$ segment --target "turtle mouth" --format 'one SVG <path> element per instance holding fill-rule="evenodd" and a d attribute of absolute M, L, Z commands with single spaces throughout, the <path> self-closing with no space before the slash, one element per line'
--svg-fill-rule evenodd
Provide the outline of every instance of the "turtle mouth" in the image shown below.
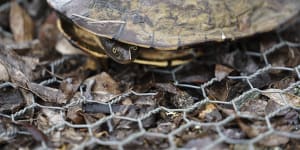
<path fill-rule="evenodd" d="M 119 42 L 115 40 L 111 39 L 103 38 L 104 37 L 99 37 L 99 39 L 101 43 L 98 43 L 102 45 L 100 45 L 103 49 L 106 54 L 115 61 L 122 64 L 127 64 L 134 61 L 137 57 L 138 55 L 139 47 L 135 46 L 136 45 L 131 45 Z"/>

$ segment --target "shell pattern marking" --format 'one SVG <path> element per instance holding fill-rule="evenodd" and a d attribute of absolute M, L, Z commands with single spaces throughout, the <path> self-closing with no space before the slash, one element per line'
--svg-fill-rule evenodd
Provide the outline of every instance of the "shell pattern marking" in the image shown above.
<path fill-rule="evenodd" d="M 108 0 L 47 0 L 50 1 L 66 1 L 64 5 L 59 7 L 60 11 L 69 17 L 78 25 L 97 35 L 111 39 L 115 39 L 122 42 L 147 48 L 152 47 L 161 50 L 173 50 L 179 47 L 209 41 L 222 41 L 225 39 L 233 39 L 241 37 L 249 36 L 253 34 L 272 30 L 298 13 L 300 8 L 300 0 Z"/>

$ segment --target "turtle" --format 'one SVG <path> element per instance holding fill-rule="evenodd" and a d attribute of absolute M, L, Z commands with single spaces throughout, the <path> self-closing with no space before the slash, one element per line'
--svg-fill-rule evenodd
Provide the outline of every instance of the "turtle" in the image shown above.
<path fill-rule="evenodd" d="M 63 34 L 74 44 L 85 51 L 97 57 L 109 57 L 119 63 L 126 64 L 131 62 L 159 66 L 173 66 L 185 63 L 202 54 L 201 51 L 195 50 L 197 44 L 208 42 L 222 42 L 228 40 L 232 41 L 237 39 L 251 36 L 258 33 L 269 32 L 284 24 L 299 14 L 300 6 L 300 0 L 108 0 L 47 0 L 49 4 L 57 13 L 59 17 L 58 27 Z"/>

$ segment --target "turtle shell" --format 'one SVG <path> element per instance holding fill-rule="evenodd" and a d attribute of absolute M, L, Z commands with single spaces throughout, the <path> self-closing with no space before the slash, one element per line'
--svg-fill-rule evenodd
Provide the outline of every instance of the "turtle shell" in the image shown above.
<path fill-rule="evenodd" d="M 98 36 L 87 31 L 81 28 L 75 24 L 70 20 L 64 16 L 60 15 L 60 18 L 57 23 L 58 28 L 71 43 L 75 46 L 92 55 L 93 56 L 101 58 L 107 58 L 106 51 L 103 46 Z M 144 48 L 138 53 L 139 57 L 133 60 L 133 62 L 141 64 L 151 65 L 164 67 L 167 66 L 174 66 L 186 63 L 193 59 L 196 56 L 202 55 L 202 51 L 193 51 L 195 50 L 190 48 L 176 51 L 163 51 L 146 48 Z M 124 62 L 119 62 L 122 63 Z"/>
<path fill-rule="evenodd" d="M 300 0 L 108 0 L 47 0 L 53 7 L 71 19 L 74 23 L 99 36 L 117 40 L 129 44 L 148 48 L 150 47 L 161 50 L 174 50 L 187 45 L 191 45 L 202 42 L 209 41 L 221 41 L 227 39 L 233 39 L 248 36 L 260 32 L 264 32 L 272 30 L 279 25 L 298 13 L 300 8 Z"/>

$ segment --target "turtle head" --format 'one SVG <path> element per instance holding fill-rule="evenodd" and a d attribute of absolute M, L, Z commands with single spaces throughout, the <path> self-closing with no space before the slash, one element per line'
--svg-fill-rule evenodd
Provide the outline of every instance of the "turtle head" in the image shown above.
<path fill-rule="evenodd" d="M 137 56 L 138 51 L 138 47 L 133 45 L 126 44 L 115 40 L 103 38 L 100 38 L 101 43 L 106 54 L 115 61 L 119 63 L 126 64 L 131 62 L 134 61 Z"/>

